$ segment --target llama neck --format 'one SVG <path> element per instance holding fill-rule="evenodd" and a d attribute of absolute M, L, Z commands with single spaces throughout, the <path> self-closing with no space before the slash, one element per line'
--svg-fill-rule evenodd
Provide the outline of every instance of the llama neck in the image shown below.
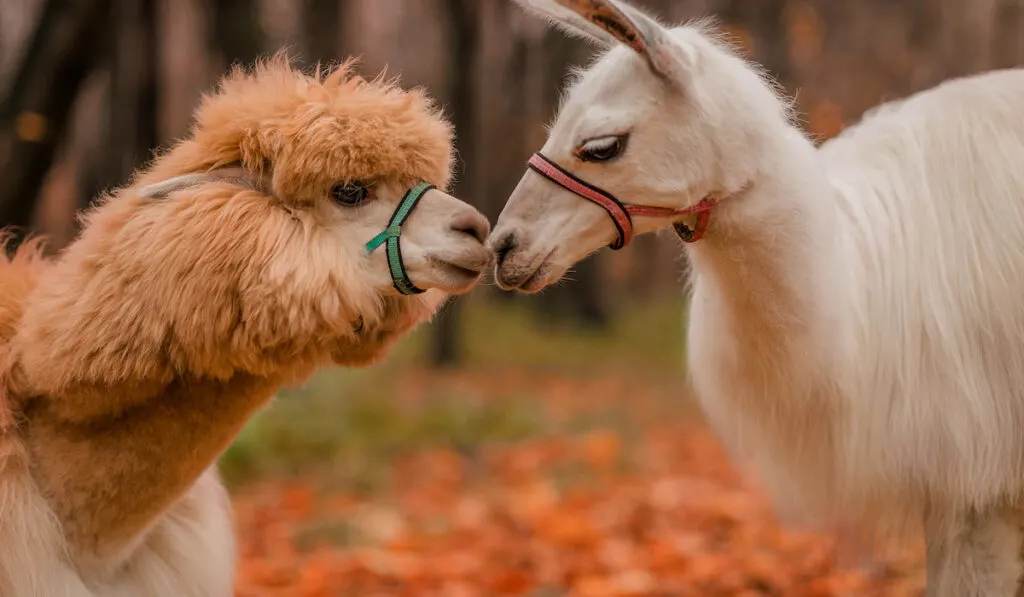
<path fill-rule="evenodd" d="M 746 193 L 720 204 L 706 239 L 688 246 L 694 275 L 691 327 L 691 369 L 703 358 L 720 359 L 706 366 L 750 383 L 749 393 L 733 387 L 728 390 L 762 402 L 806 394 L 831 371 L 830 360 L 842 346 L 837 325 L 842 267 L 838 259 L 837 210 L 815 148 L 795 130 L 790 130 L 771 154 L 773 162 Z M 706 357 L 701 357 L 702 344 L 711 349 Z M 773 396 L 753 396 L 768 392 Z"/>

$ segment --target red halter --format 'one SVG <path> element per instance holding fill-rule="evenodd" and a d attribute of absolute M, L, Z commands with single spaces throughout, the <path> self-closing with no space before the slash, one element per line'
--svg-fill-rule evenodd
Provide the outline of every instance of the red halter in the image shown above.
<path fill-rule="evenodd" d="M 609 247 L 615 251 L 628 245 L 633 236 L 632 215 L 660 217 L 676 217 L 695 213 L 699 215 L 695 226 L 692 230 L 682 223 L 674 223 L 673 228 L 684 242 L 695 242 L 703 236 L 710 217 L 710 210 L 716 204 L 711 198 L 704 198 L 697 204 L 690 207 L 679 209 L 637 205 L 624 205 L 608 192 L 586 183 L 567 171 L 539 152 L 529 159 L 528 167 L 553 182 L 581 197 L 599 205 L 609 214 L 618 232 L 618 238 Z"/>

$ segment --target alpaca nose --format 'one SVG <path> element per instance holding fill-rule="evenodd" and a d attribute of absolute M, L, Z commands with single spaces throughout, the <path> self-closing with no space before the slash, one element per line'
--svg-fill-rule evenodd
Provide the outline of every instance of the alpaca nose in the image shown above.
<path fill-rule="evenodd" d="M 490 225 L 487 219 L 480 213 L 474 209 L 463 210 L 451 220 L 451 230 L 458 234 L 465 234 L 471 236 L 479 243 L 484 243 L 490 232 Z"/>

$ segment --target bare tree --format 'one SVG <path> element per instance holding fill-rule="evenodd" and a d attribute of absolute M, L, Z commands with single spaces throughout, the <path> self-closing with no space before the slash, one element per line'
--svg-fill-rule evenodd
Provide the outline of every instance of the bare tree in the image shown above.
<path fill-rule="evenodd" d="M 311 65 L 319 62 L 324 66 L 338 61 L 343 54 L 342 42 L 343 38 L 342 31 L 343 27 L 342 16 L 342 0 L 306 0 L 303 23 L 306 34 L 307 60 Z"/>
<path fill-rule="evenodd" d="M 211 50 L 226 66 L 235 63 L 250 65 L 266 51 L 266 39 L 260 22 L 259 3 L 251 0 L 218 0 L 211 4 L 210 19 L 211 23 L 209 45 Z M 215 71 L 223 70 L 219 68 Z"/>
<path fill-rule="evenodd" d="M 158 145 L 158 75 L 161 62 L 159 54 L 160 42 L 155 3 L 130 0 L 115 0 L 113 10 L 113 36 L 99 65 L 106 71 L 108 81 L 99 136 L 94 142 L 94 151 L 84 157 L 79 183 L 81 207 L 86 207 L 103 191 L 127 181 L 133 171 L 149 160 Z"/>
<path fill-rule="evenodd" d="M 463 160 L 473 160 L 476 155 L 476 128 L 478 116 L 476 112 L 475 63 L 479 45 L 479 0 L 446 0 L 445 6 L 451 42 L 449 50 L 449 77 L 448 88 L 449 108 L 457 135 L 456 146 L 461 168 L 457 176 L 456 195 L 464 199 L 469 199 L 476 194 L 476 177 L 472 168 L 465 169 Z M 458 359 L 458 327 L 461 302 L 456 297 L 444 307 L 438 317 L 433 343 L 433 360 L 437 366 L 453 365 Z"/>
<path fill-rule="evenodd" d="M 47 0 L 7 96 L 0 105 L 0 174 L 4 183 L 0 186 L 0 226 L 7 225 L 26 227 L 30 225 L 40 190 L 66 131 L 73 104 L 84 81 L 92 69 L 98 54 L 97 45 L 110 16 L 111 0 Z"/>
<path fill-rule="evenodd" d="M 725 22 L 743 29 L 750 37 L 753 43 L 754 57 L 782 83 L 789 83 L 791 76 L 785 35 L 781 34 L 786 0 L 759 0 L 755 2 L 744 0 L 723 0 L 719 15 Z"/>
<path fill-rule="evenodd" d="M 993 38 L 993 52 L 997 67 L 1012 67 L 1021 65 L 1024 61 L 1024 4 L 1017 0 L 1000 0 L 995 11 L 996 32 Z"/>

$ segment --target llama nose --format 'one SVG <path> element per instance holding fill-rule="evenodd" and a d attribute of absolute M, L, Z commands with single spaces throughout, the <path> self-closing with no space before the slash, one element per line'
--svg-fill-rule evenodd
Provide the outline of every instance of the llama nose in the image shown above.
<path fill-rule="evenodd" d="M 514 232 L 509 232 L 492 244 L 493 251 L 495 252 L 497 260 L 497 265 L 500 267 L 510 252 L 514 250 L 518 245 L 518 241 Z"/>
<path fill-rule="evenodd" d="M 488 221 L 482 214 L 475 210 L 463 210 L 452 219 L 451 228 L 454 232 L 471 236 L 481 244 L 485 242 L 490 232 L 490 225 Z"/>

